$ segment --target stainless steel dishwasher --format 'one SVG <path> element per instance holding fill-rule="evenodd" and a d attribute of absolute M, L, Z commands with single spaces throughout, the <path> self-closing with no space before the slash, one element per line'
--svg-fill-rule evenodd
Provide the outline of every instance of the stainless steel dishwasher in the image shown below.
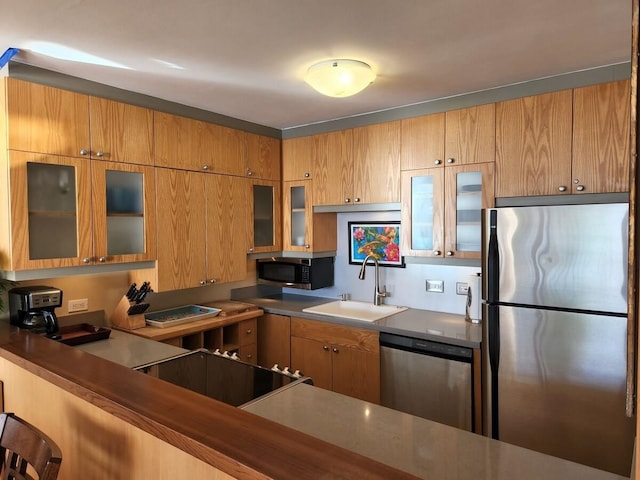
<path fill-rule="evenodd" d="M 438 422 L 471 431 L 473 423 L 472 368 L 473 349 L 469 348 L 381 332 L 380 336 L 381 370 L 381 404 L 387 407 Z"/>

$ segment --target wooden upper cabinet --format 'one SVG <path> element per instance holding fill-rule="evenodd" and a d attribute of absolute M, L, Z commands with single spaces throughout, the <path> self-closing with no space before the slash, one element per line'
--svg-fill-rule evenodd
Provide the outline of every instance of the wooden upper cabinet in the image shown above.
<path fill-rule="evenodd" d="M 500 102 L 496 103 L 496 197 L 528 196 L 570 193 L 572 133 L 572 90 L 566 90 L 557 92 Z"/>
<path fill-rule="evenodd" d="M 353 162 L 354 166 L 353 179 L 353 203 L 377 203 L 400 202 L 400 157 L 401 121 L 392 121 L 353 129 Z"/>
<path fill-rule="evenodd" d="M 89 97 L 90 115 L 91 157 L 96 159 L 147 165 L 153 165 L 153 111 L 149 109 L 96 97 Z"/>
<path fill-rule="evenodd" d="M 188 118 L 156 111 L 154 117 L 154 130 L 156 166 L 160 166 L 199 171 L 236 175 L 245 175 L 245 139 L 244 132 L 226 127 Z"/>
<path fill-rule="evenodd" d="M 630 97 L 630 84 L 629 80 L 615 82 L 574 89 L 573 142 L 572 185 L 572 193 L 629 192 L 629 165 Z"/>
<path fill-rule="evenodd" d="M 246 141 L 246 172 L 247 176 L 277 181 L 281 179 L 281 139 L 249 133 L 245 133 Z"/>
<path fill-rule="evenodd" d="M 257 179 L 245 180 L 247 204 L 246 225 L 246 235 L 238 240 L 246 239 L 245 249 L 249 253 L 261 253 L 278 251 L 282 249 L 282 223 L 281 182 Z"/>
<path fill-rule="evenodd" d="M 6 78 L 8 118 L 8 149 L 73 157 L 89 156 L 90 149 L 89 128 L 89 96 L 12 78 Z"/>
<path fill-rule="evenodd" d="M 445 159 L 446 165 L 461 165 L 495 162 L 495 104 L 488 104 L 446 112 L 445 117 L 446 121 L 445 134 Z"/>
<path fill-rule="evenodd" d="M 204 174 L 173 169 L 156 168 L 157 206 L 157 223 L 158 227 L 157 244 L 157 286 L 153 287 L 157 291 L 175 290 L 199 286 L 206 277 L 206 215 Z"/>
<path fill-rule="evenodd" d="M 316 143 L 316 151 L 313 161 L 313 205 L 341 205 L 352 200 L 354 170 L 352 157 L 353 130 L 349 129 L 317 135 L 314 139 Z"/>
<path fill-rule="evenodd" d="M 312 165 L 318 154 L 317 150 L 317 146 L 320 136 L 313 135 L 283 140 L 283 180 L 287 181 L 304 180 L 313 178 Z"/>
<path fill-rule="evenodd" d="M 418 117 L 409 118 L 401 120 L 402 133 L 401 142 L 401 170 L 411 170 L 443 166 L 444 164 L 445 147 L 444 143 L 445 135 L 445 113 L 437 113 Z"/>

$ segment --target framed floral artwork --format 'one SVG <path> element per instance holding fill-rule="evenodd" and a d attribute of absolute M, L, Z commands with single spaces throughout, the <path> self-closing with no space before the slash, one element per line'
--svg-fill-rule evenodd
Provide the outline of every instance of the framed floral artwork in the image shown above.
<path fill-rule="evenodd" d="M 349 264 L 361 264 L 368 255 L 373 255 L 378 261 L 379 265 L 384 266 L 405 267 L 404 258 L 401 254 L 400 245 L 401 226 L 399 221 L 392 221 L 388 222 L 348 222 L 349 236 Z"/>

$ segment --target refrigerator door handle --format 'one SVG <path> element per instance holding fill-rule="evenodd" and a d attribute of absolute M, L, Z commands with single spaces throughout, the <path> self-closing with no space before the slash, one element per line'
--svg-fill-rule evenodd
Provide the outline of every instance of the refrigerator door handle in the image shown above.
<path fill-rule="evenodd" d="M 488 352 L 490 369 L 491 383 L 491 403 L 490 407 L 491 411 L 491 434 L 493 439 L 499 439 L 499 418 L 498 414 L 499 410 L 498 401 L 499 401 L 498 392 L 498 373 L 500 357 L 500 340 L 499 317 L 499 306 L 489 304 L 488 309 Z"/>
<path fill-rule="evenodd" d="M 499 300 L 499 254 L 497 232 L 497 210 L 489 210 L 489 241 L 487 255 L 487 300 L 489 304 L 497 303 Z"/>

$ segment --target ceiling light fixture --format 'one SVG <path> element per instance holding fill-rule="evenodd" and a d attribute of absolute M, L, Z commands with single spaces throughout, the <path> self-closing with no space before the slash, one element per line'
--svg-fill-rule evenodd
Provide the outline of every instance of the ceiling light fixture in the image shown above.
<path fill-rule="evenodd" d="M 357 60 L 341 59 L 335 59 L 320 62 L 313 65 L 308 69 L 305 80 L 309 85 L 322 94 L 332 97 L 347 97 L 355 94 L 361 91 L 374 81 L 376 75 L 368 64 Z"/>

